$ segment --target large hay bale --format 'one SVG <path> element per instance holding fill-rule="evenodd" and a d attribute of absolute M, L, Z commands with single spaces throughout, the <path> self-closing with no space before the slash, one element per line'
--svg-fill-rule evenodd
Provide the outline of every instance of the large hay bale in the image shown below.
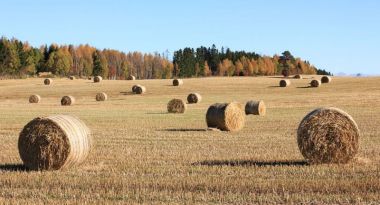
<path fill-rule="evenodd" d="M 135 80 L 137 78 L 135 76 L 131 75 L 130 74 L 127 78 L 127 80 Z"/>
<path fill-rule="evenodd" d="M 106 101 L 108 98 L 107 94 L 103 92 L 99 93 L 97 93 L 96 96 L 96 101 Z"/>
<path fill-rule="evenodd" d="M 198 93 L 190 93 L 187 98 L 188 103 L 190 104 L 197 103 L 201 102 L 202 98 L 200 94 Z"/>
<path fill-rule="evenodd" d="M 31 95 L 29 98 L 29 103 L 39 103 L 41 99 L 42 98 L 38 95 L 34 94 L 35 95 Z"/>
<path fill-rule="evenodd" d="M 75 98 L 72 96 L 66 96 L 62 97 L 61 101 L 61 105 L 64 106 L 69 106 L 74 104 L 75 102 Z"/>
<path fill-rule="evenodd" d="M 94 83 L 98 83 L 102 81 L 102 77 L 100 76 L 95 76 L 94 79 Z"/>
<path fill-rule="evenodd" d="M 329 76 L 324 76 L 321 78 L 321 82 L 324 83 L 330 83 L 331 81 L 331 77 Z"/>
<path fill-rule="evenodd" d="M 236 131 L 240 130 L 244 127 L 245 121 L 245 114 L 241 104 L 234 102 L 230 103 L 217 103 L 210 106 L 207 111 L 206 116 L 206 120 L 207 126 L 213 128 L 217 128 L 224 131 Z"/>
<path fill-rule="evenodd" d="M 75 76 L 70 76 L 69 79 L 71 80 L 75 80 L 76 79 Z"/>
<path fill-rule="evenodd" d="M 313 87 L 320 87 L 321 83 L 321 81 L 317 80 L 312 80 L 310 84 L 312 88 Z"/>
<path fill-rule="evenodd" d="M 346 163 L 355 157 L 358 151 L 359 145 L 359 138 L 360 134 L 358 126 L 350 115 L 340 109 L 334 108 L 319 108 L 306 115 L 299 125 L 297 133 L 297 139 L 299 148 L 303 156 L 311 163 Z"/>
<path fill-rule="evenodd" d="M 92 146 L 92 139 L 89 128 L 79 119 L 68 115 L 56 115 L 48 117 L 35 118 L 26 125 L 20 133 L 18 141 L 18 147 L 20 156 L 25 166 L 32 170 L 56 170 L 69 168 L 80 164 L 87 158 Z"/>
<path fill-rule="evenodd" d="M 147 91 L 146 90 L 145 86 L 138 85 L 140 86 L 136 86 L 135 89 L 135 94 L 143 94 Z"/>
<path fill-rule="evenodd" d="M 283 79 L 279 82 L 279 86 L 282 87 L 286 87 L 290 85 L 291 83 L 291 81 L 287 79 Z"/>
<path fill-rule="evenodd" d="M 302 79 L 303 77 L 299 74 L 297 74 L 293 77 L 296 79 Z"/>
<path fill-rule="evenodd" d="M 169 113 L 184 113 L 186 111 L 187 107 L 186 103 L 183 100 L 179 99 L 173 99 L 169 101 L 167 105 L 167 109 Z"/>
<path fill-rule="evenodd" d="M 266 113 L 266 106 L 264 102 L 265 101 L 259 100 L 261 101 L 249 101 L 246 103 L 245 110 L 246 115 L 248 115 L 250 114 L 264 116 Z"/>
<path fill-rule="evenodd" d="M 51 80 L 53 79 L 47 78 L 44 80 L 44 85 L 51 85 L 53 81 Z"/>
<path fill-rule="evenodd" d="M 133 85 L 132 88 L 132 92 L 135 93 L 136 93 L 136 88 L 142 85 L 138 84 L 135 84 L 137 85 Z"/>
<path fill-rule="evenodd" d="M 174 79 L 173 82 L 173 86 L 178 86 L 183 85 L 183 80 L 181 79 Z"/>

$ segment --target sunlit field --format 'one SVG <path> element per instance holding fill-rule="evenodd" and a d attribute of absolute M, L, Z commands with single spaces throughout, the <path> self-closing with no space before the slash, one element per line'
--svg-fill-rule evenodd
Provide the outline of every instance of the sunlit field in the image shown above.
<path fill-rule="evenodd" d="M 86 80 L 53 79 L 53 85 L 43 86 L 43 79 L 0 80 L 0 203 L 7 203 L 102 204 L 110 203 L 129 204 L 137 203 L 154 204 L 218 204 L 289 203 L 326 204 L 337 203 L 380 204 L 380 77 L 356 78 L 333 78 L 331 83 L 315 88 L 307 87 L 311 80 L 321 76 L 307 76 L 302 80 L 291 79 L 292 83 L 287 89 L 278 87 L 279 77 L 239 77 L 185 79 L 182 86 L 174 87 L 171 80 L 103 81 L 99 84 Z M 48 116 L 55 114 L 69 114 L 81 118 L 91 130 L 96 145 L 83 165 L 66 170 L 47 172 L 26 171 L 22 164 L 17 147 L 19 131 L 32 119 L 39 116 Z M 328 106 L 338 107 L 349 113 L 357 123 L 361 131 L 359 152 L 355 160 L 346 165 L 310 165 L 305 162 L 297 146 L 296 131 L 302 118 L 313 109 Z M 249 100 L 264 100 L 267 107 L 267 116 L 247 116 L 244 129 L 238 132 L 228 132 L 206 131 L 205 115 L 208 107 L 213 103 L 237 101 L 243 103 Z M 199 92 L 203 99 L 201 103 L 189 105 L 185 114 L 167 114 L 166 105 L 173 98 L 185 99 L 190 92 Z M 76 99 L 76 105 L 63 107 L 59 104 L 63 95 L 73 95 Z M 142 84 L 148 89 L 145 95 L 133 95 L 130 88 L 135 84 Z M 39 94 L 43 100 L 38 104 L 29 104 L 28 99 L 31 94 Z M 102 102 L 95 101 L 95 95 L 99 92 L 107 92 L 109 100 Z"/>

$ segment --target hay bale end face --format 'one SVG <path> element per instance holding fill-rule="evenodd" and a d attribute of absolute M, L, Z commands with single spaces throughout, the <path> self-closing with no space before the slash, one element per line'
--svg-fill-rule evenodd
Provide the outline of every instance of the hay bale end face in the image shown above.
<path fill-rule="evenodd" d="M 284 79 L 280 81 L 279 86 L 282 87 L 288 87 L 291 83 L 291 81 L 286 79 Z"/>
<path fill-rule="evenodd" d="M 257 115 L 264 116 L 266 113 L 266 107 L 264 101 L 260 100 L 261 101 L 249 101 L 246 103 L 245 110 L 246 115 L 252 114 L 253 115 Z"/>
<path fill-rule="evenodd" d="M 298 74 L 293 77 L 296 79 L 302 79 L 303 77 L 299 74 Z"/>
<path fill-rule="evenodd" d="M 172 99 L 172 101 L 171 99 L 167 105 L 167 109 L 169 113 L 184 113 L 186 111 L 187 107 L 186 103 L 183 100 L 179 99 Z"/>
<path fill-rule="evenodd" d="M 92 80 L 92 77 L 88 77 L 88 80 Z"/>
<path fill-rule="evenodd" d="M 69 106 L 74 104 L 75 102 L 75 98 L 72 96 L 66 96 L 62 97 L 61 101 L 61 105 L 64 106 Z"/>
<path fill-rule="evenodd" d="M 202 98 L 200 94 L 198 93 L 190 93 L 187 98 L 187 100 L 189 104 L 193 104 L 201 102 Z"/>
<path fill-rule="evenodd" d="M 321 83 L 321 81 L 317 80 L 312 80 L 310 84 L 312 88 L 313 87 L 320 87 Z"/>
<path fill-rule="evenodd" d="M 331 81 L 331 77 L 329 76 L 324 76 L 321 78 L 321 82 L 324 83 L 330 83 Z"/>
<path fill-rule="evenodd" d="M 94 83 L 98 83 L 102 81 L 102 77 L 100 76 L 95 76 L 94 79 Z"/>
<path fill-rule="evenodd" d="M 40 96 L 35 94 L 36 95 L 31 95 L 29 98 L 29 103 L 39 103 L 41 99 L 41 97 Z"/>
<path fill-rule="evenodd" d="M 48 78 L 44 80 L 44 85 L 51 85 L 53 81 L 51 80 L 53 79 Z"/>
<path fill-rule="evenodd" d="M 139 86 L 137 86 L 134 88 L 135 92 L 133 93 L 138 94 L 143 94 L 147 91 L 146 90 L 145 86 L 137 85 Z"/>
<path fill-rule="evenodd" d="M 208 127 L 215 128 L 219 129 L 223 131 L 237 131 L 241 130 L 244 126 L 245 122 L 245 115 L 244 111 L 242 107 L 243 106 L 238 103 L 234 102 L 230 103 L 217 103 L 210 106 L 207 111 L 206 116 L 206 122 Z"/>
<path fill-rule="evenodd" d="M 136 80 L 136 77 L 132 75 L 129 75 L 127 78 L 127 80 Z"/>
<path fill-rule="evenodd" d="M 137 85 L 133 85 L 132 88 L 132 92 L 135 93 L 136 93 L 136 88 L 142 85 L 138 84 Z"/>
<path fill-rule="evenodd" d="M 35 118 L 26 125 L 20 133 L 18 141 L 18 147 L 20 156 L 25 166 L 32 170 L 56 170 L 68 168 L 81 164 L 87 157 L 92 147 L 92 140 L 90 131 L 86 125 L 79 119 L 68 115 L 56 115 L 42 118 Z"/>
<path fill-rule="evenodd" d="M 183 85 L 183 80 L 181 79 L 174 79 L 173 82 L 173 86 L 178 86 Z"/>
<path fill-rule="evenodd" d="M 108 98 L 107 94 L 103 92 L 99 93 L 97 93 L 96 96 L 96 101 L 106 101 Z"/>
<path fill-rule="evenodd" d="M 76 79 L 75 76 L 70 76 L 69 79 L 71 80 L 75 80 Z"/>
<path fill-rule="evenodd" d="M 297 140 L 300 151 L 305 158 L 309 162 L 317 164 L 322 163 L 346 163 L 353 159 L 358 152 L 360 132 L 356 123 L 350 115 L 343 111 L 337 108 L 319 108 L 306 115 L 299 125 L 297 133 Z"/>

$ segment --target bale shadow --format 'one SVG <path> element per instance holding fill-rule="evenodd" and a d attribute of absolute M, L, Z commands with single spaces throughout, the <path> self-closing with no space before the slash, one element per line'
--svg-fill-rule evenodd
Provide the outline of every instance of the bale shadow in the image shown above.
<path fill-rule="evenodd" d="M 155 115 L 166 114 L 170 114 L 167 112 L 147 112 L 146 114 L 151 115 Z"/>
<path fill-rule="evenodd" d="M 246 160 L 208 160 L 204 161 L 192 163 L 193 166 L 244 166 L 254 166 L 258 167 L 273 166 L 308 166 L 309 164 L 307 161 L 303 160 L 299 160 L 279 161 L 266 161 Z"/>
<path fill-rule="evenodd" d="M 120 92 L 120 94 L 127 95 L 136 95 L 134 93 L 130 91 L 131 92 Z"/>
<path fill-rule="evenodd" d="M 300 87 L 295 87 L 298 88 L 305 88 L 303 89 L 308 88 L 314 88 L 311 86 L 304 86 Z"/>
<path fill-rule="evenodd" d="M 282 86 L 268 86 L 268 88 L 280 88 Z"/>
<path fill-rule="evenodd" d="M 266 77 L 269 78 L 282 79 L 293 79 L 288 77 L 274 76 L 269 76 L 271 77 Z"/>
<path fill-rule="evenodd" d="M 22 164 L 1 164 L 0 167 L 0 171 L 12 172 L 21 171 L 30 171 L 29 169 Z"/>
<path fill-rule="evenodd" d="M 190 128 L 176 128 L 172 129 L 161 129 L 157 131 L 165 131 L 180 132 L 206 132 L 207 130 L 208 129 L 204 129 Z"/>

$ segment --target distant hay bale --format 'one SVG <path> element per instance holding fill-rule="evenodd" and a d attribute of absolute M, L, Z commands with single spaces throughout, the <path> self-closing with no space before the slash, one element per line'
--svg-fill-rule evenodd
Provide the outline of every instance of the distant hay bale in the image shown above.
<path fill-rule="evenodd" d="M 130 74 L 127 78 L 127 80 L 135 80 L 137 78 L 135 76 L 131 75 Z"/>
<path fill-rule="evenodd" d="M 307 160 L 312 163 L 347 163 L 357 154 L 359 146 L 359 138 L 360 134 L 358 126 L 351 116 L 345 112 L 337 108 L 320 108 L 311 112 L 305 116 L 299 125 L 297 133 L 297 140 L 300 151 Z"/>
<path fill-rule="evenodd" d="M 53 81 L 51 80 L 53 79 L 47 78 L 44 80 L 44 84 L 47 85 L 51 85 Z"/>
<path fill-rule="evenodd" d="M 200 94 L 198 93 L 190 93 L 187 98 L 188 103 L 190 104 L 197 103 L 201 102 L 202 98 Z"/>
<path fill-rule="evenodd" d="M 64 169 L 79 165 L 87 158 L 92 146 L 92 140 L 89 128 L 79 119 L 68 115 L 56 115 L 48 117 L 35 118 L 26 125 L 20 133 L 18 141 L 18 147 L 20 156 L 25 166 L 32 170 L 57 170 Z"/>
<path fill-rule="evenodd" d="M 321 78 L 321 82 L 324 83 L 330 83 L 331 81 L 331 77 L 329 76 L 324 76 Z"/>
<path fill-rule="evenodd" d="M 69 106 L 74 104 L 75 102 L 75 98 L 72 96 L 66 96 L 62 97 L 61 101 L 61 105 L 64 106 Z"/>
<path fill-rule="evenodd" d="M 183 80 L 181 79 L 174 79 L 173 82 L 173 86 L 178 86 L 183 85 Z"/>
<path fill-rule="evenodd" d="M 34 94 L 35 95 L 31 95 L 29 98 L 29 103 L 39 103 L 41 99 L 42 98 L 38 95 Z"/>
<path fill-rule="evenodd" d="M 70 76 L 69 79 L 71 80 L 75 80 L 76 79 L 75 76 Z"/>
<path fill-rule="evenodd" d="M 293 77 L 296 79 L 302 79 L 303 77 L 299 74 L 298 74 Z"/>
<path fill-rule="evenodd" d="M 312 80 L 310 84 L 312 88 L 313 87 L 320 87 L 321 83 L 321 81 L 317 80 Z"/>
<path fill-rule="evenodd" d="M 133 85 L 132 88 L 132 92 L 135 93 L 136 93 L 136 88 L 142 85 L 138 84 L 135 84 L 137 85 Z"/>
<path fill-rule="evenodd" d="M 108 98 L 107 94 L 103 92 L 99 93 L 97 93 L 96 96 L 96 101 L 106 101 Z"/>
<path fill-rule="evenodd" d="M 88 77 L 88 80 L 92 80 L 92 77 Z"/>
<path fill-rule="evenodd" d="M 264 102 L 265 101 L 259 100 L 261 101 L 249 101 L 246 103 L 245 110 L 246 115 L 248 115 L 250 114 L 264 116 L 266 113 L 266 106 Z"/>
<path fill-rule="evenodd" d="M 135 92 L 133 93 L 138 94 L 143 94 L 147 91 L 146 90 L 145 86 L 142 86 L 140 85 L 135 87 Z"/>
<path fill-rule="evenodd" d="M 94 80 L 94 83 L 98 83 L 102 81 L 102 77 L 100 76 L 95 76 L 93 80 Z"/>
<path fill-rule="evenodd" d="M 291 83 L 291 81 L 287 79 L 284 79 L 280 81 L 279 86 L 282 87 L 288 87 Z"/>
<path fill-rule="evenodd" d="M 167 109 L 169 113 L 184 113 L 186 111 L 187 107 L 186 103 L 183 100 L 179 99 L 172 99 L 172 101 L 171 99 L 167 105 Z"/>
<path fill-rule="evenodd" d="M 245 121 L 245 114 L 241 104 L 234 102 L 230 103 L 217 103 L 210 106 L 207 111 L 206 116 L 206 120 L 207 126 L 213 128 L 217 128 L 223 131 L 236 131 L 240 130 L 244 127 Z"/>

